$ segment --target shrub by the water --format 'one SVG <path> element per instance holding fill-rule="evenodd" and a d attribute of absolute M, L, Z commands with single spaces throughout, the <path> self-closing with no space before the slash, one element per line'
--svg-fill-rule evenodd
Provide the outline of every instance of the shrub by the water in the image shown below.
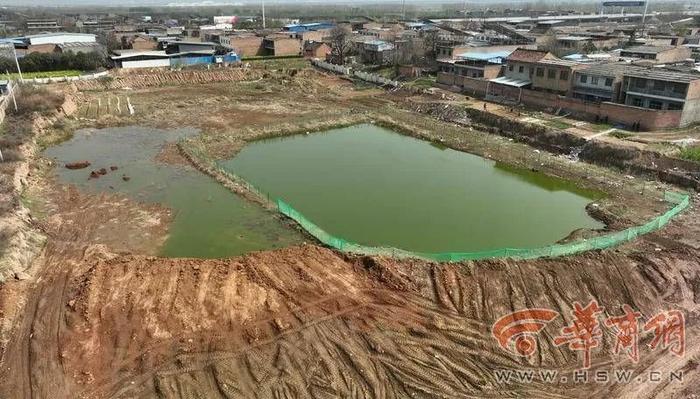
<path fill-rule="evenodd" d="M 700 162 L 700 146 L 696 146 L 690 147 L 683 148 L 680 153 L 680 157 L 684 159 L 696 162 Z"/>
<path fill-rule="evenodd" d="M 106 66 L 106 59 L 105 55 L 99 52 L 95 52 L 83 53 L 84 52 L 72 53 L 31 53 L 19 59 L 20 68 L 24 72 L 60 71 L 67 70 L 92 71 Z M 14 59 L 5 57 L 0 57 L 0 71 L 5 71 L 16 72 L 16 67 Z"/>

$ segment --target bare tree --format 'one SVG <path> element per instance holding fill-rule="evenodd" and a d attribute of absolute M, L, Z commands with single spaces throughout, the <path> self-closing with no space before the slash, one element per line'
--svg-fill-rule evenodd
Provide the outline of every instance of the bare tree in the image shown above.
<path fill-rule="evenodd" d="M 589 54 L 594 53 L 598 50 L 596 46 L 591 42 L 589 42 L 591 41 L 587 42 L 582 46 L 581 47 L 581 51 L 585 54 Z"/>
<path fill-rule="evenodd" d="M 553 30 L 549 30 L 546 34 L 541 37 L 537 42 L 539 49 L 544 50 L 553 54 L 558 57 L 564 55 L 565 49 L 561 45 L 557 39 L 556 34 Z"/>
<path fill-rule="evenodd" d="M 345 65 L 345 60 L 350 50 L 350 46 L 349 33 L 344 29 L 340 27 L 335 27 L 330 33 L 331 55 L 331 61 L 336 64 L 341 65 Z"/>

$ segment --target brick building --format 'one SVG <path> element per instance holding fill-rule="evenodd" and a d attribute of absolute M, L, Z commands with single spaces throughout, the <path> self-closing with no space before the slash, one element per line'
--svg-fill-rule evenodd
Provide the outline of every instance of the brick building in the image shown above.
<path fill-rule="evenodd" d="M 276 36 L 269 36 L 263 39 L 262 47 L 263 49 L 263 55 L 272 56 L 282 56 L 301 55 L 301 43 L 299 39 L 289 37 L 280 35 Z"/>
<path fill-rule="evenodd" d="M 320 59 L 325 60 L 331 52 L 331 47 L 327 44 L 323 42 L 314 42 L 310 41 L 304 43 L 303 56 L 306 58 L 316 58 Z"/>
<path fill-rule="evenodd" d="M 252 34 L 239 34 L 233 35 L 220 36 L 219 41 L 222 46 L 228 49 L 235 51 L 240 57 L 251 57 L 263 55 L 263 37 Z"/>
<path fill-rule="evenodd" d="M 621 50 L 620 57 L 624 58 L 628 58 L 641 61 L 646 61 L 658 64 L 680 62 L 692 57 L 691 56 L 691 51 L 689 48 L 682 46 L 678 47 L 672 46 L 637 46 Z"/>
<path fill-rule="evenodd" d="M 144 51 L 151 50 L 155 50 L 157 47 L 157 41 L 152 37 L 147 35 L 139 34 L 125 39 L 126 48 L 131 48 L 131 49 Z"/>

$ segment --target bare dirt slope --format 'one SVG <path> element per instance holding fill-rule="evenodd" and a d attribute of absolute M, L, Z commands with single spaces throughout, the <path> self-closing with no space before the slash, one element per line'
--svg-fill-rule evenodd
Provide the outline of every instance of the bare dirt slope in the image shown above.
<path fill-rule="evenodd" d="M 110 254 L 94 246 L 67 249 L 59 244 L 46 250 L 46 267 L 33 288 L 23 321 L 14 334 L 4 358 L 2 396 L 47 398 L 96 397 L 240 398 L 421 397 L 632 397 L 631 389 L 643 388 L 638 397 L 682 397 L 697 392 L 698 372 L 698 297 L 700 293 L 700 251 L 673 238 L 690 227 L 697 233 L 696 212 L 662 233 L 653 235 L 621 251 L 616 250 L 552 260 L 530 261 L 495 261 L 447 265 L 365 258 L 348 258 L 326 249 L 310 245 L 221 261 L 171 260 L 140 256 Z M 627 303 L 647 316 L 674 307 L 688 312 L 687 355 L 681 360 L 661 350 L 652 351 L 642 348 L 642 362 L 634 367 L 611 355 L 613 337 L 606 333 L 602 347 L 594 351 L 594 368 L 629 366 L 642 376 L 645 370 L 686 370 L 683 383 L 640 385 L 501 384 L 495 380 L 494 370 L 527 366 L 568 371 L 580 365 L 575 353 L 552 345 L 550 340 L 540 338 L 541 354 L 529 363 L 500 349 L 489 333 L 492 323 L 505 312 L 526 307 L 551 307 L 567 317 L 571 302 L 595 299 L 612 314 L 620 313 L 620 305 Z M 558 320 L 545 329 L 547 335 L 554 334 L 564 323 Z"/>
<path fill-rule="evenodd" d="M 524 261 L 503 260 L 446 264 L 348 256 L 311 244 L 224 260 L 164 259 L 151 256 L 165 237 L 168 211 L 119 197 L 88 195 L 59 185 L 51 179 L 36 177 L 34 183 L 46 201 L 46 217 L 34 222 L 49 241 L 31 268 L 33 278 L 0 284 L 3 335 L 0 368 L 0 398 L 483 398 L 522 397 L 545 398 L 686 398 L 700 396 L 700 324 L 700 212 L 693 207 L 665 229 L 620 248 L 559 259 Z M 254 136 L 257 127 L 285 118 L 301 124 L 327 114 L 343 115 L 370 107 L 390 111 L 387 100 L 359 90 L 351 100 L 333 90 L 350 90 L 331 78 L 323 77 L 301 98 L 284 97 L 286 86 L 302 91 L 303 79 L 256 88 L 244 83 L 200 86 L 207 93 L 197 98 L 194 86 L 134 90 L 130 97 L 138 112 L 122 120 L 100 119 L 98 123 L 184 125 L 187 117 L 211 139 L 225 136 L 229 121 L 190 117 L 185 113 L 210 102 L 217 114 L 248 115 L 248 126 L 235 126 L 243 138 Z M 638 365 L 613 354 L 614 336 L 605 327 L 601 345 L 593 350 L 592 370 L 634 369 L 635 383 L 503 383 L 496 378 L 496 369 L 553 369 L 567 374 L 581 366 L 581 358 L 565 347 L 556 347 L 551 340 L 571 318 L 572 303 L 595 300 L 606 309 L 603 316 L 620 315 L 622 304 L 629 304 L 646 319 L 663 310 L 678 309 L 686 314 L 686 354 L 679 358 L 663 348 L 648 349 L 652 334 L 643 333 Z M 528 360 L 501 349 L 490 333 L 493 322 L 506 313 L 528 307 L 549 308 L 562 313 L 539 334 L 539 353 Z M 611 176 L 577 163 L 571 175 L 615 183 L 620 193 L 633 184 L 625 176 Z M 441 139 L 456 140 L 469 149 L 471 132 L 439 127 Z M 516 147 L 504 139 L 487 152 L 495 157 Z M 259 101 L 278 98 L 272 107 L 254 113 Z M 662 382 L 646 381 L 650 370 L 664 373 Z M 683 371 L 683 382 L 667 380 L 669 371 Z M 147 77 L 139 87 L 150 87 L 161 78 Z M 657 213 L 666 204 L 656 204 L 646 212 Z M 89 102 L 105 93 L 83 94 Z M 493 143 L 478 135 L 481 147 Z M 117 87 L 133 84 L 124 78 Z M 436 130 L 436 120 L 424 120 Z M 563 168 L 561 160 L 550 167 Z"/>

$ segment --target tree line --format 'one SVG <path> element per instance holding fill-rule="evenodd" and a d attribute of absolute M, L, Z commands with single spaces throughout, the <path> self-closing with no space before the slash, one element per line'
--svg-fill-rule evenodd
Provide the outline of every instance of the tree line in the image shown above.
<path fill-rule="evenodd" d="M 75 53 L 69 52 L 64 53 L 31 53 L 23 57 L 18 59 L 22 72 L 36 72 L 68 70 L 93 71 L 107 66 L 105 54 L 98 52 L 79 52 Z M 14 59 L 6 56 L 0 57 L 0 74 L 6 71 L 13 72 L 17 72 L 17 70 Z"/>

